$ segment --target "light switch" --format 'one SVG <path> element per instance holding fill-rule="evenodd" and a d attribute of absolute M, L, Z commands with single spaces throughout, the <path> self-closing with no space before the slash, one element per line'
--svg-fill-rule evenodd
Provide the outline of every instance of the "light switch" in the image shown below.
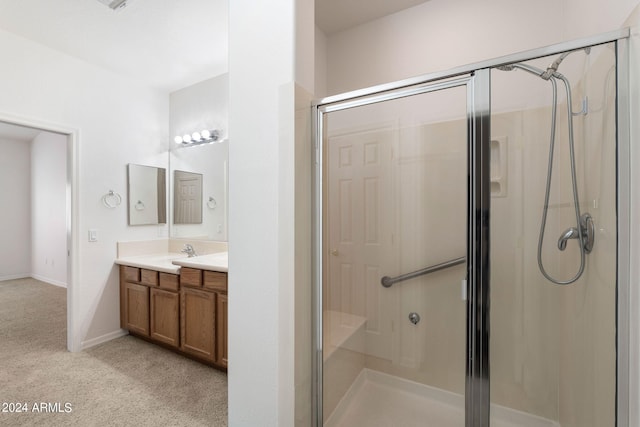
<path fill-rule="evenodd" d="M 97 242 L 98 238 L 98 230 L 94 229 L 90 229 L 88 232 L 88 241 L 91 242 Z"/>

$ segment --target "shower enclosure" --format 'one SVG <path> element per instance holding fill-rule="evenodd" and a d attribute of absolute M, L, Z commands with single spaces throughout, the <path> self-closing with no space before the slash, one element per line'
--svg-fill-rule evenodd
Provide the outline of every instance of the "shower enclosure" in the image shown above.
<path fill-rule="evenodd" d="M 627 30 L 523 53 L 444 72 L 324 99 L 315 104 L 316 124 L 315 236 L 314 419 L 317 426 L 563 426 L 626 426 L 627 292 L 628 169 L 625 94 Z"/>

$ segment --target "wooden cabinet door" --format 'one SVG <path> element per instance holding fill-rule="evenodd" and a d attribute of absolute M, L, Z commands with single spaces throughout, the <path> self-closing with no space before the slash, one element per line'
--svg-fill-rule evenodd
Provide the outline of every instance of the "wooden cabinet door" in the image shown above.
<path fill-rule="evenodd" d="M 179 347 L 179 293 L 153 288 L 150 291 L 150 337 L 155 340 L 162 342 L 175 347 Z"/>
<path fill-rule="evenodd" d="M 227 367 L 227 336 L 228 302 L 228 298 L 226 294 L 217 293 L 216 307 L 217 305 L 216 320 L 216 360 L 219 365 Z"/>
<path fill-rule="evenodd" d="M 149 288 L 146 286 L 125 282 L 123 287 L 125 292 L 124 299 L 124 319 L 125 328 L 132 332 L 149 337 Z"/>
<path fill-rule="evenodd" d="M 180 295 L 181 310 L 180 311 L 180 334 L 181 348 L 183 351 L 211 362 L 215 362 L 216 357 L 214 336 L 215 332 L 215 293 L 185 287 L 181 288 Z"/>

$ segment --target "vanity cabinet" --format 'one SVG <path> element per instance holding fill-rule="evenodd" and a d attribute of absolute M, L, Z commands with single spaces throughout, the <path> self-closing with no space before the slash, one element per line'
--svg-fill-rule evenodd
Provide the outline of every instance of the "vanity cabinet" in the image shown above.
<path fill-rule="evenodd" d="M 122 327 L 132 332 L 145 336 L 149 336 L 149 288 L 146 286 L 129 282 L 124 282 L 124 305 L 123 314 L 121 314 L 122 322 Z"/>
<path fill-rule="evenodd" d="M 216 309 L 216 325 L 217 329 L 216 340 L 216 357 L 217 363 L 226 368 L 228 366 L 227 359 L 227 338 L 228 322 L 227 324 L 228 315 L 227 306 L 228 298 L 226 294 L 219 293 L 217 294 Z"/>
<path fill-rule="evenodd" d="M 179 346 L 179 317 L 180 297 L 179 293 L 165 290 L 152 288 L 150 291 L 150 337 L 155 340 L 159 341 L 176 348 Z"/>
<path fill-rule="evenodd" d="M 159 272 L 153 270 L 127 266 L 120 266 L 121 308 L 121 327 L 128 330 L 133 334 L 151 339 L 175 347 L 179 346 L 179 308 L 178 275 Z"/>
<path fill-rule="evenodd" d="M 203 276 L 203 288 L 211 290 L 216 294 L 216 362 L 222 366 L 227 367 L 227 330 L 228 308 L 227 285 L 227 274 L 222 272 L 204 271 Z"/>
<path fill-rule="evenodd" d="M 182 267 L 180 276 L 181 284 L 181 350 L 205 359 L 223 367 L 227 368 L 227 273 L 207 271 L 192 268 Z"/>
<path fill-rule="evenodd" d="M 162 342 L 173 347 L 178 348 L 180 343 L 179 326 L 179 312 L 180 306 L 179 279 L 178 275 L 160 272 L 158 275 L 158 288 L 150 288 L 150 337 L 155 340 Z"/>
<path fill-rule="evenodd" d="M 141 269 L 133 267 L 120 266 L 120 306 L 121 314 L 120 319 L 121 327 L 139 335 L 145 336 L 149 336 L 149 288 L 141 284 Z"/>
<path fill-rule="evenodd" d="M 216 306 L 214 293 L 192 288 L 184 287 L 181 290 L 181 314 L 180 318 L 181 336 L 181 348 L 183 351 L 211 362 L 215 362 L 215 316 Z"/>
<path fill-rule="evenodd" d="M 120 265 L 120 278 L 121 327 L 128 330 L 132 334 L 171 348 L 221 368 L 227 368 L 227 273 L 182 267 L 179 275 L 166 273 L 142 268 Z"/>

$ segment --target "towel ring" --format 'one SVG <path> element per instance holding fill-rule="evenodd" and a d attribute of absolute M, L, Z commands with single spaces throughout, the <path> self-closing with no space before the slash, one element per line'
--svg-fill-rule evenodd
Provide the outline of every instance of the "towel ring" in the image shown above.
<path fill-rule="evenodd" d="M 207 200 L 207 205 L 209 208 L 210 209 L 214 210 L 217 206 L 217 203 L 215 199 L 214 198 L 210 196 L 208 202 Z"/>
<path fill-rule="evenodd" d="M 108 190 L 110 191 L 101 198 L 103 205 L 108 208 L 113 209 L 120 205 L 122 201 L 122 197 L 117 193 L 112 190 Z"/>
<path fill-rule="evenodd" d="M 145 207 L 144 203 L 140 200 L 138 200 L 138 201 L 135 205 L 135 209 L 139 211 L 141 211 L 145 209 Z"/>

